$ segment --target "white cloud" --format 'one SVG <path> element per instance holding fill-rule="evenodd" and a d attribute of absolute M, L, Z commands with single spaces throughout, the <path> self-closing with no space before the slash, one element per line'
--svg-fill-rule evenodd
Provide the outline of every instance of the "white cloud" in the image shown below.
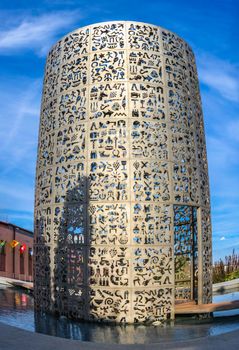
<path fill-rule="evenodd" d="M 222 97 L 230 101 L 239 102 L 239 64 L 233 64 L 224 60 L 211 56 L 207 54 L 198 55 L 198 68 L 200 81 L 204 84 L 218 92 Z"/>
<path fill-rule="evenodd" d="M 238 202 L 239 192 L 239 159 L 238 155 L 239 149 L 238 137 L 239 133 L 238 113 L 239 91 L 239 71 L 236 64 L 234 65 L 204 53 L 203 55 L 198 55 L 199 78 L 202 83 L 202 89 L 201 89 L 207 136 L 207 146 L 209 167 L 212 213 L 213 251 L 216 259 L 230 253 L 233 245 L 238 246 L 238 220 L 239 206 Z"/>
<path fill-rule="evenodd" d="M 39 79 L 33 80 L 35 79 L 18 78 L 17 86 L 12 85 L 11 81 L 7 84 L 0 84 L 0 98 L 2 102 L 1 109 L 2 118 L 1 119 L 0 142 L 0 162 L 3 166 L 0 166 L 0 172 L 1 176 L 6 176 L 10 173 L 15 174 L 15 176 L 21 172 L 32 175 L 35 167 L 34 163 L 36 156 L 37 135 L 40 111 L 40 99 L 42 83 Z"/>
<path fill-rule="evenodd" d="M 6 29 L 2 29 L 0 32 L 0 51 L 5 52 L 10 52 L 14 50 L 25 49 L 34 49 L 41 55 L 45 54 L 56 39 L 57 35 L 61 34 L 62 30 L 66 29 L 82 17 L 80 16 L 79 12 L 73 11 L 63 11 L 43 15 L 36 17 L 31 16 L 26 18 L 22 20 L 18 24 L 13 27 Z"/>
<path fill-rule="evenodd" d="M 33 183 L 28 183 L 24 184 L 16 178 L 14 182 L 13 179 L 6 179 L 2 178 L 0 186 L 0 209 L 10 208 L 16 210 L 20 210 L 31 211 L 33 210 L 34 194 L 34 190 Z"/>
<path fill-rule="evenodd" d="M 9 221 L 20 225 L 24 227 L 32 228 L 34 196 L 34 185 L 37 139 L 37 134 L 40 110 L 39 106 L 42 83 L 39 79 L 32 79 L 24 77 L 18 77 L 14 82 L 10 79 L 6 82 L 4 81 L 0 82 L 1 118 L 0 141 L 0 213 L 3 220 L 7 217 Z M 20 213 L 13 212 L 14 210 Z"/>
<path fill-rule="evenodd" d="M 231 138 L 232 139 L 237 142 L 239 142 L 239 120 L 234 120 L 236 121 L 231 121 L 228 126 L 228 132 Z"/>
<path fill-rule="evenodd" d="M 228 136 L 225 129 L 222 129 L 222 135 L 218 134 L 214 136 L 208 136 L 207 139 L 208 153 L 208 157 L 210 160 L 210 164 L 214 169 L 220 167 L 222 171 L 223 170 L 226 171 L 226 167 L 230 165 L 235 165 L 239 163 L 238 152 L 238 151 L 235 146 L 229 142 L 227 138 Z M 224 132 L 224 138 L 223 135 L 223 130 Z"/>

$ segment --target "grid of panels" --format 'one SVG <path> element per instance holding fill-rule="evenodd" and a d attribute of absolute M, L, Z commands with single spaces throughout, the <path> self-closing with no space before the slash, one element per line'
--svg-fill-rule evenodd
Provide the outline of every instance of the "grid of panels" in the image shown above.
<path fill-rule="evenodd" d="M 36 306 L 78 318 L 119 322 L 138 322 L 153 321 L 173 316 L 174 300 L 173 223 L 173 204 L 207 207 L 210 216 L 206 151 L 197 76 L 193 53 L 186 43 L 175 34 L 156 26 L 134 22 L 106 22 L 79 29 L 60 40 L 50 51 L 46 64 L 40 126 L 36 182 L 35 211 L 35 245 L 36 249 L 35 274 Z M 210 227 L 204 246 L 206 272 L 210 263 Z M 210 282 L 208 277 L 203 288 L 209 294 Z"/>

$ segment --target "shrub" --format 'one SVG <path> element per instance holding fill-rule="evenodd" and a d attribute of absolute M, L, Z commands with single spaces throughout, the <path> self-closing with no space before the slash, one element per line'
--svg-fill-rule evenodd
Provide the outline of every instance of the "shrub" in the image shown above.
<path fill-rule="evenodd" d="M 224 260 L 220 259 L 220 260 L 215 262 L 213 268 L 213 283 L 215 283 L 232 280 L 232 279 L 239 278 L 239 255 L 235 254 L 235 250 L 233 248 L 233 251 L 231 255 L 225 256 Z"/>

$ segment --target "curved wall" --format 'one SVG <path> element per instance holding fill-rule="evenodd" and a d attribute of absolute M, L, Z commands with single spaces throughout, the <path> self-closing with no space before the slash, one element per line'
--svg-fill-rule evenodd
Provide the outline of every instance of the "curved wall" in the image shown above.
<path fill-rule="evenodd" d="M 41 113 L 36 182 L 35 211 L 35 303 L 37 308 L 55 311 L 68 316 L 93 320 L 100 319 L 119 322 L 137 322 L 152 321 L 167 317 L 174 318 L 174 205 L 187 205 L 197 207 L 198 229 L 198 298 L 201 303 L 209 303 L 211 296 L 211 238 L 209 192 L 203 120 L 194 55 L 188 45 L 174 33 L 156 26 L 137 22 L 105 22 L 81 28 L 67 35 L 54 46 L 48 55 L 45 74 Z"/>

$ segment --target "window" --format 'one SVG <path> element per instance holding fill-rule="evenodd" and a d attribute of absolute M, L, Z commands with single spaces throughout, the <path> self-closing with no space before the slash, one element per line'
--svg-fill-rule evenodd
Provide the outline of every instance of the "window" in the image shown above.
<path fill-rule="evenodd" d="M 0 248 L 0 271 L 4 271 L 5 273 L 6 265 L 6 258 L 5 247 L 3 246 L 1 247 Z"/>
<path fill-rule="evenodd" d="M 32 262 L 32 258 L 33 252 L 32 248 L 29 248 L 28 251 L 28 272 L 29 276 L 32 276 L 32 266 L 33 266 Z"/>
<path fill-rule="evenodd" d="M 21 253 L 20 251 L 20 274 L 24 274 L 24 253 Z"/>

